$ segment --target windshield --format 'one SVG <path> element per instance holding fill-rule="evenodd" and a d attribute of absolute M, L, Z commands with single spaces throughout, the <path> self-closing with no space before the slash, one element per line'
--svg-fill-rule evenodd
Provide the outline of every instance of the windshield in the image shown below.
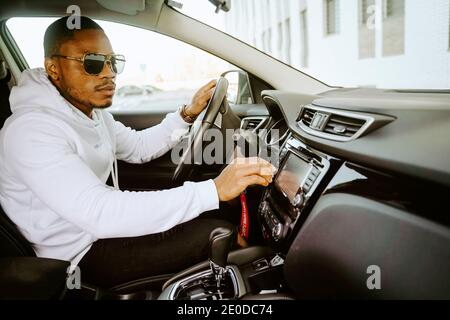
<path fill-rule="evenodd" d="M 392 88 L 403 89 L 450 89 L 450 0 L 419 0 L 415 1 L 395 0 L 229 0 L 230 8 L 228 12 L 221 11 L 216 14 L 215 9 L 210 0 L 177 0 L 183 4 L 181 12 L 233 36 L 275 58 L 332 86 Z"/>

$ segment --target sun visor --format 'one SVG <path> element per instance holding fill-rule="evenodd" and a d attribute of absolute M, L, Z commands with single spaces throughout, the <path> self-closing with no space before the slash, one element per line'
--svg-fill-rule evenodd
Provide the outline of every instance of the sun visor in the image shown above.
<path fill-rule="evenodd" d="M 140 11 L 144 11 L 146 5 L 145 0 L 96 0 L 96 2 L 106 9 L 116 12 L 128 15 L 137 15 Z"/>

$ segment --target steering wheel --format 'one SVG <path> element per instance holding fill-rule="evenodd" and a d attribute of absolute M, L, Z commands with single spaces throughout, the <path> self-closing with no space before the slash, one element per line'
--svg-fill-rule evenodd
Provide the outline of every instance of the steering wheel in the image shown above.
<path fill-rule="evenodd" d="M 214 124 L 216 120 L 227 93 L 229 83 L 227 79 L 223 77 L 219 77 L 217 84 L 213 94 L 205 110 L 206 110 L 200 126 L 197 130 L 193 130 L 192 136 L 191 136 L 187 147 L 182 155 L 173 175 L 173 181 L 180 183 L 184 181 L 192 174 L 194 166 L 194 159 L 202 159 L 195 156 L 198 155 L 202 156 L 202 149 L 204 138 L 206 133 Z"/>

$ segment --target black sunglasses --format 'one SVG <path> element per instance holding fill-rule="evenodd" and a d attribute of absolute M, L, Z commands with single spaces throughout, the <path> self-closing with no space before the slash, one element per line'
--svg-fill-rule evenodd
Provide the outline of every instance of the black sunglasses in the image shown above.
<path fill-rule="evenodd" d="M 65 59 L 78 61 L 83 63 L 84 69 L 88 74 L 93 75 L 97 75 L 101 73 L 103 69 L 106 62 L 108 62 L 112 71 L 116 74 L 119 74 L 123 72 L 126 60 L 124 56 L 116 54 L 107 55 L 95 53 L 85 53 L 82 58 L 79 58 L 62 55 L 56 54 L 52 55 L 55 57 L 60 57 Z"/>

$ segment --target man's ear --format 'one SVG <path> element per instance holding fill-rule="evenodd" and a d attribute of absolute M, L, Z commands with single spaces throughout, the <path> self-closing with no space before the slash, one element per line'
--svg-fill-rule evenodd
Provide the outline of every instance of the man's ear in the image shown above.
<path fill-rule="evenodd" d="M 59 73 L 60 71 L 56 61 L 52 58 L 45 58 L 45 68 L 48 75 L 53 81 L 58 81 L 60 77 Z"/>

